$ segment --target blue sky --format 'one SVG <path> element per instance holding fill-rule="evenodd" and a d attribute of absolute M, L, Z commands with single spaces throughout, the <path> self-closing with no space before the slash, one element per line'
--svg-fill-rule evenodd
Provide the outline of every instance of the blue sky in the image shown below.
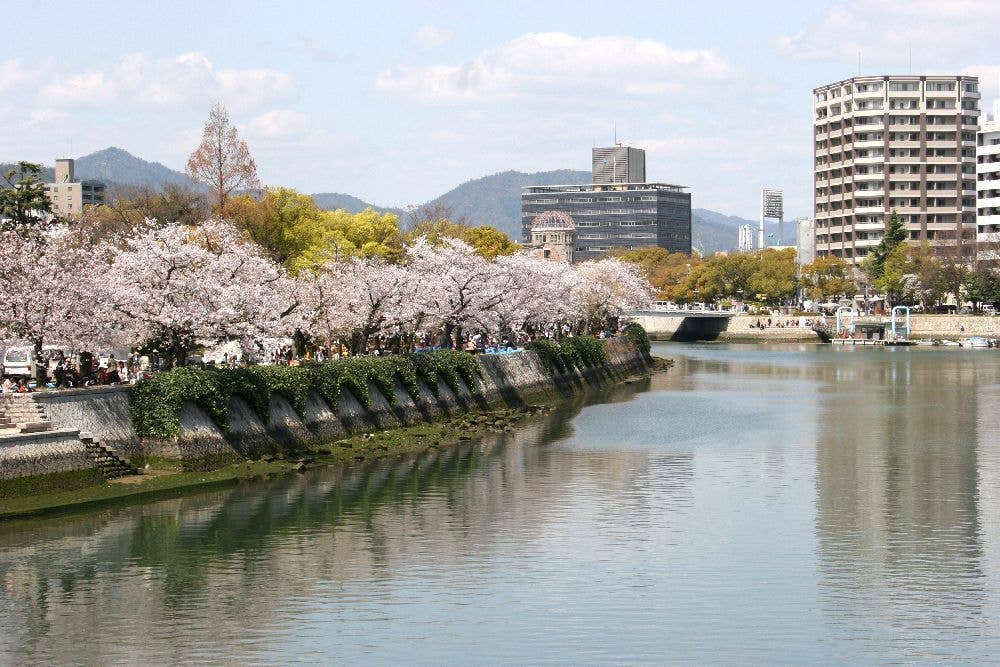
<path fill-rule="evenodd" d="M 647 178 L 691 186 L 695 206 L 754 218 L 761 185 L 785 188 L 787 216 L 808 215 L 811 210 L 811 88 L 858 74 L 858 51 L 862 53 L 862 74 L 906 73 L 911 49 L 913 73 L 970 73 L 983 77 L 984 109 L 998 92 L 1000 3 L 980 1 L 708 2 L 474 2 L 347 3 L 203 2 L 24 2 L 5 6 L 5 43 L 0 62 L 0 160 L 28 159 L 50 163 L 57 154 L 77 156 L 112 145 L 180 170 L 197 143 L 211 102 L 222 99 L 247 138 L 265 184 L 290 186 L 308 192 L 346 192 L 383 205 L 419 204 L 467 180 L 504 170 L 588 169 L 590 147 L 610 142 L 613 122 L 621 140 L 647 149 Z"/>

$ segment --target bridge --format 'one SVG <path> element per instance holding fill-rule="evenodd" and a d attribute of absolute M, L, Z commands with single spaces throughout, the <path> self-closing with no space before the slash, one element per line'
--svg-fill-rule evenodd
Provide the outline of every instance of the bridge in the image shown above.
<path fill-rule="evenodd" d="M 742 314 L 736 311 L 676 308 L 663 308 L 661 309 L 636 311 L 629 314 L 627 318 L 642 325 L 651 338 L 659 340 L 713 340 L 726 330 L 731 317 Z"/>

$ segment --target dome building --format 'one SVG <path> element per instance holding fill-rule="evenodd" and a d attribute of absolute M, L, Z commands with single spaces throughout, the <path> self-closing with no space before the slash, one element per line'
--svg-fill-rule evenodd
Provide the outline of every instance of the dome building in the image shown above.
<path fill-rule="evenodd" d="M 544 211 L 536 216 L 531 224 L 531 242 L 526 246 L 530 256 L 568 263 L 573 263 L 573 254 L 576 237 L 576 226 L 572 217 L 565 213 L 557 211 Z"/>

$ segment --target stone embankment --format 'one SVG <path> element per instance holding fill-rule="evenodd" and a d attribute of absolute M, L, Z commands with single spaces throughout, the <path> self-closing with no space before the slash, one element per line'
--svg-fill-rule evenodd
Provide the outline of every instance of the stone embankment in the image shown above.
<path fill-rule="evenodd" d="M 303 417 L 297 413 L 285 398 L 276 395 L 271 398 L 269 420 L 263 422 L 241 397 L 230 399 L 227 430 L 222 429 L 194 403 L 184 402 L 179 413 L 180 433 L 176 438 L 139 438 L 132 420 L 129 387 L 90 388 L 36 393 L 32 395 L 54 428 L 47 433 L 0 436 L 0 480 L 84 470 L 98 470 L 108 477 L 133 470 L 132 465 L 151 458 L 192 462 L 229 461 L 327 443 L 352 434 L 416 424 L 477 409 L 520 405 L 544 395 L 571 394 L 590 384 L 610 381 L 648 368 L 649 358 L 627 339 L 604 340 L 609 362 L 602 367 L 552 376 L 535 352 L 529 351 L 505 355 L 486 355 L 478 357 L 482 378 L 474 388 L 463 383 L 456 394 L 442 381 L 436 394 L 423 384 L 416 401 L 399 384 L 396 388 L 394 406 L 371 385 L 372 406 L 366 410 L 350 392 L 344 391 L 339 405 L 332 405 L 316 394 L 310 394 Z"/>

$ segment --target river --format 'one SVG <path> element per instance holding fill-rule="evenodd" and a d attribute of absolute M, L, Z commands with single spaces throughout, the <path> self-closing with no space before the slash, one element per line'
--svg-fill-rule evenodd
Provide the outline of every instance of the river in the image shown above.
<path fill-rule="evenodd" d="M 300 475 L 109 509 L 0 525 L 0 664 L 117 663 L 558 664 L 995 662 L 1000 651 L 1000 356 L 991 350 L 834 348 L 814 345 L 657 345 L 653 352 L 676 359 L 676 367 L 653 378 L 592 393 L 510 432 L 451 449 L 365 467 L 315 470 Z"/>

